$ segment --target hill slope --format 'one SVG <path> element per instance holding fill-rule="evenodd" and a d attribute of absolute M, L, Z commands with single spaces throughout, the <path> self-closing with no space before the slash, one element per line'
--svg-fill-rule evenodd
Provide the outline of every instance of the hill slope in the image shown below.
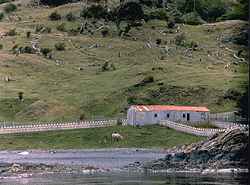
<path fill-rule="evenodd" d="M 0 34 L 8 33 L 11 29 L 16 29 L 16 36 L 3 36 L 0 41 L 4 48 L 0 52 L 0 120 L 28 121 L 33 120 L 59 120 L 79 119 L 80 115 L 86 118 L 102 116 L 106 117 L 124 115 L 128 106 L 132 104 L 172 104 L 208 106 L 213 112 L 234 110 L 237 98 L 241 92 L 240 85 L 246 82 L 248 74 L 247 65 L 238 61 L 234 56 L 239 50 L 243 50 L 241 55 L 246 56 L 246 47 L 234 44 L 230 40 L 242 27 L 246 27 L 247 23 L 243 21 L 228 21 L 212 24 L 207 24 L 195 26 L 181 24 L 172 29 L 167 28 L 167 21 L 151 20 L 138 27 L 134 27 L 130 30 L 129 35 L 121 38 L 117 35 L 115 24 L 111 22 L 105 23 L 110 31 L 108 36 L 103 38 L 100 27 L 104 24 L 103 20 L 92 21 L 88 20 L 89 27 L 94 31 L 92 35 L 86 32 L 82 34 L 73 32 L 82 25 L 80 20 L 71 22 L 64 19 L 65 15 L 71 11 L 78 16 L 82 6 L 78 3 L 51 8 L 43 7 L 34 8 L 24 5 L 19 6 L 16 12 L 8 14 L 0 23 Z M 52 49 L 52 59 L 36 53 L 32 54 L 25 53 L 13 54 L 12 48 L 16 45 L 18 47 L 33 46 Z M 63 15 L 63 20 L 51 21 L 47 17 L 55 11 Z M 66 47 L 64 51 L 57 51 L 54 44 L 64 42 Z M 183 46 L 176 44 L 178 37 L 184 40 L 189 46 Z M 17 98 L 18 92 L 24 92 L 24 101 L 20 102 Z M 58 31 L 57 27 L 63 23 L 63 28 Z M 50 28 L 52 32 L 46 33 L 46 27 Z M 146 81 L 153 76 L 153 82 Z M 28 39 L 27 32 L 32 32 Z M 160 38 L 160 44 L 155 44 Z M 228 68 L 227 63 L 232 63 Z"/>

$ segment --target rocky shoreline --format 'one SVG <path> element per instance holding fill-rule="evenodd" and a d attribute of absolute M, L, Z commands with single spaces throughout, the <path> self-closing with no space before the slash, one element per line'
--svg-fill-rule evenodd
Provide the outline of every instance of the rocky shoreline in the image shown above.
<path fill-rule="evenodd" d="M 212 173 L 235 173 L 248 172 L 248 133 L 244 132 L 240 130 L 236 129 L 237 130 L 230 130 L 224 133 L 216 134 L 204 141 L 186 146 L 178 147 L 169 150 L 167 155 L 163 158 L 142 164 L 138 162 L 133 163 L 128 165 L 127 168 L 141 168 L 145 170 L 154 171 L 179 172 L 183 172 Z"/>

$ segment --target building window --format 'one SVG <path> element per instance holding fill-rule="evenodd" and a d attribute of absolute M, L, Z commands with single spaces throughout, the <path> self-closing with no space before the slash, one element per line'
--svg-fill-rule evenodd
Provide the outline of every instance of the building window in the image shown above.
<path fill-rule="evenodd" d="M 156 114 L 154 114 L 155 119 L 158 115 Z"/>
<path fill-rule="evenodd" d="M 186 116 L 184 112 L 183 117 L 184 119 Z"/>
<path fill-rule="evenodd" d="M 170 116 L 168 112 L 167 114 L 167 118 L 171 117 Z"/>

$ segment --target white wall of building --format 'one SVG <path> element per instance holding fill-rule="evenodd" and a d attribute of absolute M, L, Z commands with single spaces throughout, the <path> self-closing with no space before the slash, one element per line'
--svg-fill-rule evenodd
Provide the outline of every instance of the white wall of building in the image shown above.
<path fill-rule="evenodd" d="M 196 123 L 205 122 L 209 121 L 209 112 L 201 112 L 181 111 L 148 111 L 142 112 L 144 111 L 138 111 L 134 108 L 129 108 L 127 116 L 129 126 L 130 125 L 141 125 L 158 124 L 160 120 L 168 120 L 178 122 Z M 189 121 L 188 118 L 188 113 L 189 115 Z"/>

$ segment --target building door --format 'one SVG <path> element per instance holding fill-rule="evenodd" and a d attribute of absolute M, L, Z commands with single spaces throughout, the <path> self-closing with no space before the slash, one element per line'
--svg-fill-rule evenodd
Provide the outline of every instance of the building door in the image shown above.
<path fill-rule="evenodd" d="M 190 113 L 187 113 L 187 121 L 190 121 Z"/>

